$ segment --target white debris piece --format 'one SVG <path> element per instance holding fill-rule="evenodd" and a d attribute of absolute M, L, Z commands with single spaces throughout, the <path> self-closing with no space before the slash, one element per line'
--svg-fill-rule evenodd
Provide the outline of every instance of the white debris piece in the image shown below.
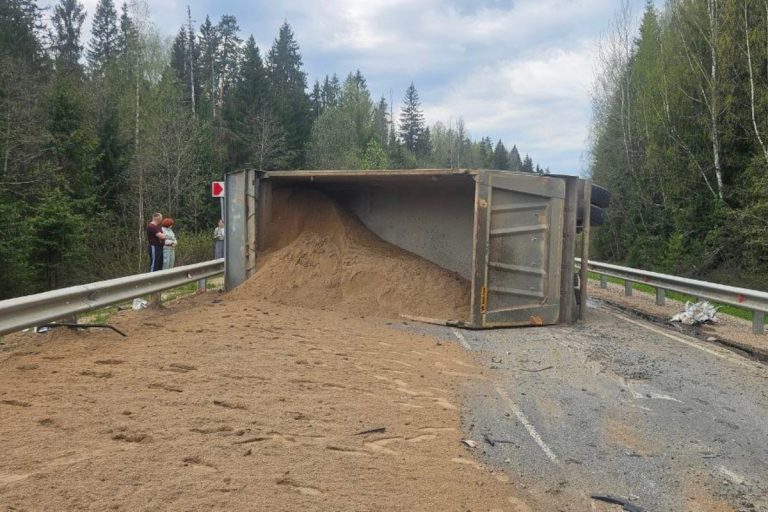
<path fill-rule="evenodd" d="M 135 298 L 132 303 L 132 309 L 137 311 L 143 309 L 147 308 L 148 304 L 148 302 L 147 301 L 140 298 Z"/>
<path fill-rule="evenodd" d="M 719 322 L 716 316 L 719 307 L 714 306 L 705 300 L 697 303 L 686 302 L 685 309 L 671 318 L 671 322 L 679 322 L 685 325 L 696 325 Z"/>

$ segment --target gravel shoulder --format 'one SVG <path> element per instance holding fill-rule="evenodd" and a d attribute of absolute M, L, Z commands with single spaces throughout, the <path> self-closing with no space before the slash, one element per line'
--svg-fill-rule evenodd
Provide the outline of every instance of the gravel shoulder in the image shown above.
<path fill-rule="evenodd" d="M 487 378 L 456 343 L 394 328 L 391 321 L 276 305 L 258 300 L 238 300 L 211 293 L 180 301 L 162 311 L 122 312 L 110 320 L 130 336 L 124 339 L 110 332 L 19 334 L 5 338 L 0 357 L 0 502 L 10 510 L 323 510 L 346 511 L 419 510 L 433 511 L 530 510 L 503 473 L 488 471 L 462 443 L 459 389 L 463 384 Z"/>
<path fill-rule="evenodd" d="M 607 289 L 601 289 L 595 280 L 589 282 L 589 296 L 633 310 L 666 322 L 674 315 L 684 310 L 685 303 L 667 298 L 663 306 L 655 305 L 655 295 L 634 290 L 632 296 L 628 297 L 624 296 L 624 286 L 609 282 Z M 768 360 L 768 334 L 758 335 L 752 333 L 752 325 L 750 321 L 724 314 L 718 314 L 718 324 L 705 325 L 694 328 L 684 328 L 702 339 L 713 338 L 754 350 Z M 678 324 L 668 324 L 677 326 L 678 330 L 683 330 Z"/>

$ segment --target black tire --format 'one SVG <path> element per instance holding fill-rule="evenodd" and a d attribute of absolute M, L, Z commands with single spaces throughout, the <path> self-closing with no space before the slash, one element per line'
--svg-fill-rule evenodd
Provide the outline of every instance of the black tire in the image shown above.
<path fill-rule="evenodd" d="M 592 204 L 602 208 L 605 208 L 609 206 L 612 195 L 610 191 L 598 185 L 593 184 L 591 190 L 591 202 Z"/>
<path fill-rule="evenodd" d="M 600 226 L 604 224 L 606 216 L 605 211 L 601 208 L 594 205 L 590 205 L 590 226 Z M 583 224 L 583 208 L 579 208 L 577 211 L 577 228 Z"/>
<path fill-rule="evenodd" d="M 605 210 L 593 204 L 590 209 L 590 226 L 602 226 L 605 221 Z"/>

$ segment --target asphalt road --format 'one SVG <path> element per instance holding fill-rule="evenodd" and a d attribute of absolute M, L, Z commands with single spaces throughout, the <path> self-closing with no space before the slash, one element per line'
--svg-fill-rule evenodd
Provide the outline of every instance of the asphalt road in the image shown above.
<path fill-rule="evenodd" d="M 474 451 L 492 467 L 504 470 L 520 492 L 540 510 L 580 511 L 610 510 L 589 497 L 594 493 L 632 498 L 632 503 L 646 511 L 768 511 L 768 367 L 721 348 L 621 314 L 601 305 L 590 310 L 587 323 L 571 326 L 483 331 L 450 330 L 486 369 L 488 380 L 471 386 L 465 394 L 465 436 L 478 444 Z"/>

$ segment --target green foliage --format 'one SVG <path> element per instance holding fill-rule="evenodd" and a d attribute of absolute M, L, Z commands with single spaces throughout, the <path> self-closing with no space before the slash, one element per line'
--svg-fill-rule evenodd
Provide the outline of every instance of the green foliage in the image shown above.
<path fill-rule="evenodd" d="M 768 23 L 762 1 L 750 0 L 743 2 L 674 2 L 658 13 L 651 2 L 646 5 L 637 39 L 627 44 L 614 44 L 604 56 L 595 99 L 591 172 L 594 180 L 614 192 L 606 224 L 594 233 L 594 256 L 652 269 L 702 277 L 727 269 L 734 274 L 758 274 L 765 270 L 768 233 L 764 227 L 768 201 L 768 184 L 764 178 L 768 160 L 764 142 L 768 127 L 768 79 L 765 56 L 768 49 Z"/>
<path fill-rule="evenodd" d="M 219 203 L 209 198 L 209 183 L 229 171 L 248 166 L 260 170 L 303 168 L 354 169 L 412 168 L 421 166 L 484 167 L 507 156 L 500 141 L 495 155 L 489 137 L 473 142 L 462 122 L 427 127 L 415 86 L 408 87 L 399 127 L 384 96 L 375 102 L 362 73 L 357 69 L 341 83 L 336 74 L 327 75 L 308 91 L 299 45 L 289 24 L 284 23 L 265 57 L 252 36 L 242 41 L 236 17 L 226 14 L 215 24 L 208 17 L 196 30 L 191 12 L 170 45 L 165 45 L 143 1 L 122 2 L 119 15 L 113 0 L 97 0 L 87 52 L 83 55 L 84 8 L 78 0 L 58 0 L 46 28 L 39 7 L 31 0 L 0 1 L 0 214 L 0 276 L 3 298 L 47 289 L 146 271 L 146 224 L 151 213 L 158 210 L 175 219 L 179 241 L 178 265 L 210 259 L 213 249 L 210 232 L 219 216 Z"/>
<path fill-rule="evenodd" d="M 36 209 L 35 215 L 29 220 L 31 237 L 29 255 L 35 270 L 45 285 L 45 289 L 52 289 L 66 283 L 66 270 L 76 264 L 77 259 L 82 258 L 83 228 L 86 221 L 75 213 L 71 202 L 63 192 L 57 188 L 45 195 Z"/>
<path fill-rule="evenodd" d="M 362 169 L 384 169 L 388 168 L 388 160 L 387 155 L 377 140 L 373 139 L 369 141 L 362 159 L 361 166 Z"/>

